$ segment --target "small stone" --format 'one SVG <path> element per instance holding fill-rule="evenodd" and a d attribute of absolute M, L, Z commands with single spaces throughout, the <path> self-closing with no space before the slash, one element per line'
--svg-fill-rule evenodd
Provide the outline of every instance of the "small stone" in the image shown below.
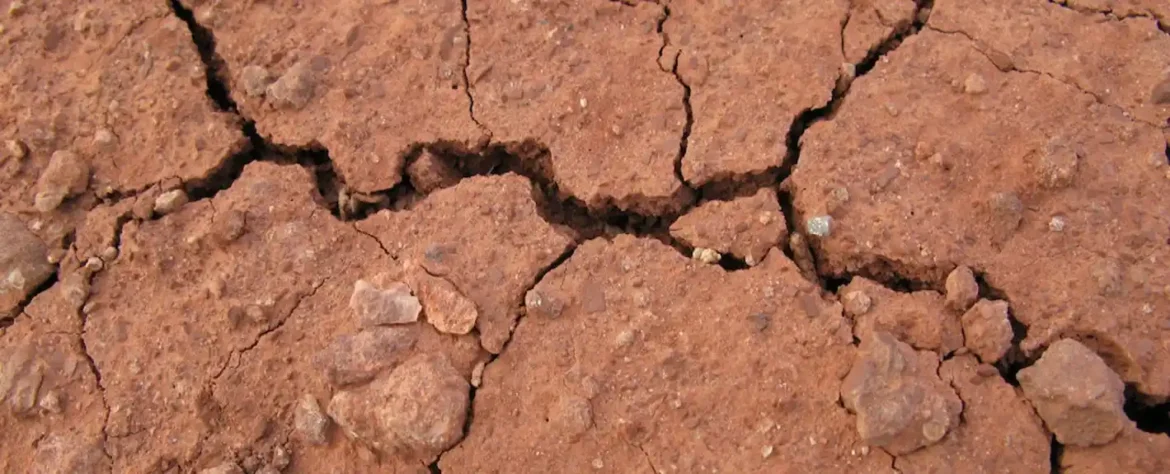
<path fill-rule="evenodd" d="M 316 399 L 313 395 L 306 393 L 298 401 L 294 413 L 294 426 L 297 433 L 307 442 L 316 445 L 323 445 L 327 443 L 327 431 L 330 421 L 320 407 Z"/>
<path fill-rule="evenodd" d="M 1038 178 L 1041 186 L 1051 189 L 1063 188 L 1073 183 L 1078 164 L 1078 156 L 1070 147 L 1053 145 L 1048 147 L 1037 165 Z"/>
<path fill-rule="evenodd" d="M 1048 227 L 1050 231 L 1055 232 L 1061 232 L 1065 229 L 1066 221 L 1064 217 L 1060 216 L 1053 216 L 1048 223 Z"/>
<path fill-rule="evenodd" d="M 357 314 L 360 327 L 367 328 L 382 325 L 407 324 L 417 321 L 422 308 L 419 300 L 410 293 L 410 288 L 402 283 L 393 283 L 385 290 L 376 287 L 367 281 L 358 279 L 355 283 L 349 304 L 350 308 Z"/>
<path fill-rule="evenodd" d="M 635 335 L 633 331 L 629 329 L 625 329 L 618 333 L 618 334 L 615 338 L 615 344 L 619 347 L 627 347 L 631 345 L 634 341 Z"/>
<path fill-rule="evenodd" d="M 841 386 L 841 397 L 845 407 L 857 414 L 856 425 L 860 436 L 866 443 L 882 447 L 895 457 L 938 442 L 952 429 L 958 425 L 962 404 L 954 390 L 938 376 L 939 355 L 929 351 L 917 351 L 888 333 L 877 331 L 863 338 L 857 358 Z"/>
<path fill-rule="evenodd" d="M 88 271 L 92 273 L 100 271 L 104 268 L 104 263 L 100 258 L 96 257 L 91 257 L 85 262 L 84 268 Z"/>
<path fill-rule="evenodd" d="M 721 255 L 715 250 L 707 248 L 697 247 L 692 252 L 692 259 L 707 264 L 717 264 L 721 259 Z"/>
<path fill-rule="evenodd" d="M 407 165 L 406 172 L 412 186 L 422 194 L 428 194 L 436 190 L 454 185 L 459 182 L 462 177 L 460 172 L 437 155 L 428 149 L 423 149 L 417 158 Z"/>
<path fill-rule="evenodd" d="M 872 304 L 871 298 L 863 291 L 858 290 L 846 292 L 842 299 L 844 310 L 847 315 L 854 316 L 859 316 L 868 312 Z"/>
<path fill-rule="evenodd" d="M 328 409 L 330 416 L 352 438 L 362 441 L 380 451 L 410 453 L 428 462 L 463 438 L 464 425 L 470 400 L 468 384 L 445 357 L 439 354 L 419 354 L 409 359 L 387 376 L 359 389 L 338 391 L 333 397 Z"/>
<path fill-rule="evenodd" d="M 829 236 L 831 231 L 832 217 L 827 215 L 822 215 L 809 218 L 806 223 L 806 227 L 808 234 L 823 238 Z"/>
<path fill-rule="evenodd" d="M 482 382 L 483 373 L 486 367 L 486 361 L 480 361 L 473 367 L 471 375 L 471 385 L 477 388 L 481 386 Z"/>
<path fill-rule="evenodd" d="M 415 286 L 428 322 L 441 332 L 451 334 L 467 334 L 474 328 L 478 317 L 478 310 L 476 304 L 460 292 L 452 283 L 445 279 L 424 274 L 416 277 L 417 282 Z"/>
<path fill-rule="evenodd" d="M 25 9 L 24 1 L 17 0 L 13 0 L 9 5 L 7 12 L 10 17 L 16 17 L 24 13 Z"/>
<path fill-rule="evenodd" d="M 598 470 L 603 469 L 605 465 L 603 461 L 599 458 L 594 458 L 591 462 L 591 466 L 596 470 Z"/>
<path fill-rule="evenodd" d="M 242 83 L 244 92 L 251 97 L 259 97 L 264 95 L 267 89 L 272 84 L 273 79 L 268 70 L 263 67 L 255 65 L 248 65 L 241 70 L 240 81 Z"/>
<path fill-rule="evenodd" d="M 214 467 L 201 470 L 199 474 L 244 474 L 244 471 L 238 464 L 228 461 Z"/>
<path fill-rule="evenodd" d="M 18 160 L 22 160 L 27 156 L 28 152 L 27 148 L 24 143 L 18 140 L 6 140 L 5 145 L 7 150 L 11 156 Z"/>
<path fill-rule="evenodd" d="M 1066 445 L 1081 446 L 1101 445 L 1112 441 L 1129 422 L 1123 410 L 1124 398 L 1124 384 L 1118 375 L 1112 371 L 1098 355 L 1077 341 L 1062 339 L 1052 344 L 1035 364 L 1019 371 L 1018 379 L 1024 394 L 1036 409 L 1045 424 L 1054 434 L 1058 441 Z"/>
<path fill-rule="evenodd" d="M 593 417 L 592 408 L 589 400 L 578 396 L 569 395 L 559 397 L 548 410 L 549 416 L 549 421 L 562 438 L 569 442 L 576 442 L 587 430 L 593 426 Z"/>
<path fill-rule="evenodd" d="M 174 212 L 182 206 L 188 203 L 189 199 L 186 193 L 181 189 L 174 189 L 161 194 L 155 199 L 153 208 L 154 212 L 160 215 L 166 215 Z"/>
<path fill-rule="evenodd" d="M 303 60 L 294 64 L 278 79 L 267 87 L 266 92 L 269 99 L 278 107 L 290 107 L 294 109 L 300 109 L 304 107 L 314 98 L 320 77 L 328 68 L 328 59 L 323 57 L 316 57 L 311 60 Z"/>
<path fill-rule="evenodd" d="M 225 212 L 217 213 L 212 224 L 214 238 L 221 246 L 225 246 L 238 239 L 246 232 L 246 214 L 242 211 L 232 209 Z"/>
<path fill-rule="evenodd" d="M 342 335 L 314 357 L 313 365 L 322 370 L 327 380 L 336 387 L 362 383 L 374 378 L 379 372 L 395 367 L 409 356 L 410 350 L 418 339 L 418 326 L 400 326 L 386 327 L 381 326 L 365 329 L 354 335 Z"/>
<path fill-rule="evenodd" d="M 560 299 L 536 289 L 528 291 L 525 295 L 525 307 L 528 315 L 536 315 L 552 319 L 559 317 L 564 309 L 564 305 Z"/>
<path fill-rule="evenodd" d="M 278 471 L 285 469 L 291 462 L 291 456 L 285 448 L 281 446 L 277 446 L 273 448 L 271 467 Z"/>
<path fill-rule="evenodd" d="M 1093 266 L 1091 270 L 1091 274 L 1097 283 L 1100 294 L 1104 296 L 1113 296 L 1119 294 L 1122 288 L 1123 271 L 1120 263 L 1112 259 L 1098 260 Z"/>
<path fill-rule="evenodd" d="M 989 225 L 994 240 L 998 242 L 1004 242 L 1018 229 L 1022 221 L 1024 206 L 1021 200 L 1015 193 L 1007 192 L 993 193 L 989 198 L 988 205 L 991 214 Z"/>
<path fill-rule="evenodd" d="M 88 186 L 90 170 L 89 164 L 72 152 L 60 150 L 53 153 L 48 164 L 38 179 L 36 186 L 37 192 L 34 201 L 34 206 L 39 212 L 46 213 L 55 210 L 67 199 L 78 195 L 84 192 Z"/>
<path fill-rule="evenodd" d="M 117 138 L 113 133 L 113 132 L 107 129 L 100 129 L 95 132 L 93 140 L 96 147 L 101 150 L 106 151 L 112 150 Z"/>
<path fill-rule="evenodd" d="M 768 458 L 772 455 L 774 451 L 774 447 L 771 445 L 766 445 L 761 448 L 761 454 L 764 459 Z"/>
<path fill-rule="evenodd" d="M 985 79 L 981 75 L 973 73 L 971 74 L 964 80 L 963 85 L 964 92 L 974 95 L 982 94 L 987 91 L 987 87 Z"/>
<path fill-rule="evenodd" d="M 979 287 L 974 274 L 969 267 L 961 265 L 953 270 L 948 276 L 945 283 L 946 295 L 946 304 L 948 308 L 960 312 L 965 311 L 971 307 L 978 298 L 979 294 Z"/>
<path fill-rule="evenodd" d="M 1001 359 L 1011 347 L 1013 334 L 1008 311 L 1008 303 L 1003 301 L 992 301 L 981 299 L 961 317 L 965 339 L 965 346 L 983 362 L 987 364 L 993 363 Z"/>
<path fill-rule="evenodd" d="M 60 414 L 62 410 L 61 402 L 59 394 L 55 391 L 51 390 L 44 394 L 38 403 L 38 405 L 44 412 L 54 414 Z"/>

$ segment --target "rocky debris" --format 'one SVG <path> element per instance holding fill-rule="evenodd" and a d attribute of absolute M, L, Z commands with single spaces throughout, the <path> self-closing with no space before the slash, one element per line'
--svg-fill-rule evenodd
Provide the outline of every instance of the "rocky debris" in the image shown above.
<path fill-rule="evenodd" d="M 562 233 L 542 219 L 533 199 L 531 182 L 512 173 L 501 176 L 472 177 L 462 180 L 455 186 L 435 191 L 410 209 L 398 212 L 383 211 L 356 223 L 358 230 L 375 237 L 402 262 L 417 265 L 429 275 L 443 278 L 458 288 L 460 293 L 473 302 L 478 312 L 475 324 L 483 347 L 490 352 L 498 353 L 509 338 L 518 315 L 518 305 L 539 275 L 574 245 L 573 238 Z"/>
<path fill-rule="evenodd" d="M 414 326 L 395 326 L 393 327 L 370 327 L 362 330 L 356 334 L 339 336 L 325 349 L 314 357 L 314 364 L 331 384 L 340 387 L 363 383 L 375 377 L 378 373 L 393 368 L 410 356 L 411 350 L 418 338 L 418 329 Z"/>
<path fill-rule="evenodd" d="M 1056 142 L 1050 142 L 1040 155 L 1035 165 L 1038 180 L 1041 186 L 1052 189 L 1064 188 L 1072 184 L 1077 168 L 1079 158 L 1076 152 L 1066 145 Z"/>
<path fill-rule="evenodd" d="M 888 333 L 879 331 L 862 338 L 859 354 L 841 386 L 841 397 L 845 407 L 857 414 L 857 432 L 866 443 L 881 447 L 897 457 L 939 442 L 958 425 L 962 404 L 952 388 L 938 377 L 937 373 L 939 361 L 938 355 L 927 351 L 917 351 Z"/>
<path fill-rule="evenodd" d="M 228 461 L 210 468 L 204 469 L 200 471 L 200 474 L 244 474 L 245 471 L 237 464 L 231 461 Z"/>
<path fill-rule="evenodd" d="M 407 324 L 417 321 L 422 308 L 418 298 L 411 294 L 410 287 L 403 283 L 395 282 L 388 285 L 386 289 L 382 289 L 365 280 L 359 279 L 354 283 L 354 289 L 349 301 L 349 306 L 358 316 L 359 325 L 363 328 L 372 328 L 376 326 L 386 325 Z"/>
<path fill-rule="evenodd" d="M 1153 193 L 1170 194 L 1170 181 L 1164 177 L 1166 138 L 1160 129 L 1130 118 L 1067 82 L 1046 75 L 999 70 L 993 49 L 958 34 L 947 34 L 927 28 L 905 40 L 850 89 L 849 100 L 834 112 L 834 120 L 813 123 L 801 138 L 801 157 L 786 185 L 793 198 L 794 216 L 802 222 L 825 211 L 832 198 L 826 191 L 847 182 L 851 193 L 848 211 L 835 216 L 830 237 L 815 239 L 818 270 L 826 275 L 895 274 L 908 280 L 942 284 L 955 261 L 977 269 L 987 285 L 1011 296 L 1012 316 L 1029 329 L 1020 349 L 1033 353 L 1062 334 L 1094 334 L 1119 347 L 1110 360 L 1121 376 L 1141 392 L 1160 397 L 1170 396 L 1170 378 L 1153 375 L 1170 372 L 1170 354 L 1157 346 L 1162 320 L 1141 316 L 1143 304 L 1163 309 L 1161 281 L 1170 281 L 1170 269 L 1163 261 L 1170 202 L 1147 199 Z M 1034 164 L 1051 142 L 1078 154 L 1074 183 L 1058 190 L 1040 186 Z M 1004 20 L 994 41 L 1006 42 L 1020 31 L 1038 43 L 1072 34 L 1040 35 L 1012 13 L 1051 6 L 996 1 L 987 4 L 959 6 L 965 11 L 1001 9 L 995 14 Z M 989 89 L 975 97 L 961 92 L 962 82 L 973 73 L 983 77 Z M 898 170 L 898 178 L 877 194 L 870 191 L 888 169 Z M 941 9 L 956 8 L 957 1 L 938 1 L 929 24 L 947 30 L 937 22 Z M 950 166 L 942 168 L 915 157 L 940 155 Z M 1071 19 L 1055 31 L 1072 32 L 1084 19 Z M 1061 216 L 1060 233 L 1048 229 L 1052 216 Z M 997 193 L 1006 198 L 998 212 L 990 202 Z M 952 19 L 965 22 L 981 21 L 951 12 Z M 1067 56 L 1072 49 L 1051 52 L 1051 57 Z M 1158 33 L 1150 41 L 1162 42 L 1170 38 Z M 1117 68 L 1101 64 L 1094 74 Z M 1139 24 L 1146 19 L 1128 19 L 1118 23 Z M 969 135 L 986 138 L 973 142 L 962 137 Z M 1141 55 L 1158 48 L 1143 47 Z M 1106 266 L 1116 260 L 1115 272 Z"/>
<path fill-rule="evenodd" d="M 196 18 L 215 18 L 203 24 L 214 34 L 216 51 L 229 71 L 241 71 L 229 78 L 228 88 L 242 115 L 255 120 L 257 131 L 273 143 L 291 146 L 319 146 L 327 150 L 338 173 L 354 193 L 371 193 L 392 188 L 402 179 L 406 155 L 419 144 L 442 142 L 458 149 L 476 150 L 487 136 L 470 115 L 470 96 L 462 73 L 468 51 L 462 4 L 457 0 L 444 0 L 419 4 L 389 3 L 374 8 L 349 2 L 319 4 L 310 9 L 294 4 L 210 3 L 184 0 Z M 481 94 L 476 97 L 476 116 L 480 115 Z M 277 29 L 262 25 L 285 25 Z"/>
<path fill-rule="evenodd" d="M 174 189 L 160 194 L 154 201 L 153 211 L 159 215 L 166 215 L 174 212 L 189 202 L 188 196 L 184 190 L 180 189 Z"/>
<path fill-rule="evenodd" d="M 908 28 L 914 19 L 916 8 L 914 0 L 875 0 L 877 1 L 850 3 L 850 14 L 843 30 L 844 60 L 850 64 L 858 64 L 894 32 Z"/>
<path fill-rule="evenodd" d="M 267 69 L 263 67 L 255 65 L 248 65 L 241 69 L 239 81 L 243 87 L 243 91 L 248 95 L 252 97 L 260 97 L 264 95 L 275 80 Z"/>
<path fill-rule="evenodd" d="M 525 293 L 525 307 L 527 314 L 540 317 L 553 318 L 559 317 L 564 310 L 564 302 L 552 295 L 535 288 Z"/>
<path fill-rule="evenodd" d="M 310 59 L 298 61 L 291 66 L 277 79 L 268 86 L 265 92 L 269 100 L 278 107 L 290 107 L 296 109 L 302 109 L 313 99 L 318 83 L 322 81 L 321 76 L 327 72 L 330 66 L 329 58 L 322 56 L 316 56 Z"/>
<path fill-rule="evenodd" d="M 37 182 L 34 206 L 37 210 L 43 213 L 51 212 L 59 207 L 66 199 L 74 197 L 82 193 L 87 189 L 90 179 L 90 165 L 73 151 L 59 150 L 53 153 L 47 165 L 42 172 Z"/>
<path fill-rule="evenodd" d="M 916 451 L 898 456 L 894 466 L 899 473 L 910 474 L 936 473 L 943 469 L 956 474 L 1049 472 L 1050 464 L 1050 439 L 1041 421 L 1020 394 L 1000 377 L 997 371 L 980 369 L 986 367 L 970 356 L 958 356 L 942 363 L 939 373 L 942 379 L 956 390 L 963 404 L 962 422 L 939 442 Z"/>
<path fill-rule="evenodd" d="M 832 216 L 823 215 L 821 216 L 815 216 L 806 220 L 806 232 L 810 235 L 822 238 L 830 236 L 832 225 Z"/>
<path fill-rule="evenodd" d="M 984 363 L 991 364 L 1000 360 L 1012 346 L 1013 332 L 1008 311 L 1008 303 L 1004 301 L 982 299 L 961 316 L 965 346 Z"/>
<path fill-rule="evenodd" d="M 860 277 L 856 277 L 848 284 L 837 291 L 845 307 L 846 313 L 854 317 L 854 333 L 859 339 L 878 331 L 888 332 L 918 349 L 935 351 L 945 355 L 962 347 L 964 342 L 961 323 L 959 317 L 946 309 L 943 296 L 936 292 L 928 290 L 902 293 L 888 289 L 873 281 Z"/>
<path fill-rule="evenodd" d="M 1153 124 L 1165 125 L 1170 110 L 1151 101 L 1150 92 L 1161 80 L 1170 63 L 1170 39 L 1159 31 L 1157 19 L 1148 15 L 1151 9 L 1160 8 L 1166 16 L 1166 7 L 1156 1 L 1141 7 L 1134 6 L 1139 2 L 1116 2 L 1130 5 L 1107 5 L 1096 0 L 1091 2 L 1112 12 L 1124 18 L 1127 10 L 1136 16 L 1119 21 L 1105 21 L 1103 16 L 1079 12 L 1050 3 L 1025 3 L 1003 0 L 974 3 L 957 0 L 939 0 L 934 4 L 928 27 L 950 32 L 960 32 L 980 43 L 984 49 L 1009 58 L 1014 69 L 1045 74 L 1089 92 L 1104 103 L 1122 108 L 1137 119 Z M 1065 38 L 1059 45 L 1050 40 L 1055 37 Z M 1073 2 L 1083 6 L 1086 2 Z"/>
<path fill-rule="evenodd" d="M 967 311 L 975 302 L 979 296 L 979 287 L 974 275 L 970 268 L 960 265 L 948 275 L 945 283 L 946 295 L 946 304 L 949 309 L 960 312 Z"/>
<path fill-rule="evenodd" d="M 298 399 L 294 413 L 294 424 L 296 432 L 308 443 L 316 445 L 323 445 L 328 442 L 327 431 L 330 423 L 329 419 L 321 409 L 316 398 L 311 394 L 306 393 Z"/>
<path fill-rule="evenodd" d="M 592 472 L 596 469 L 640 473 L 675 465 L 679 472 L 883 472 L 893 460 L 876 449 L 867 455 L 841 455 L 851 446 L 861 446 L 851 416 L 838 405 L 840 383 L 855 352 L 840 305 L 820 297 L 820 288 L 806 280 L 779 250 L 774 250 L 756 266 L 736 273 L 683 260 L 673 248 L 653 239 L 618 234 L 612 241 L 597 239 L 584 242 L 565 263 L 548 272 L 536 287 L 542 299 L 554 298 L 565 303 L 558 318 L 528 317 L 520 320 L 508 349 L 490 364 L 481 387 L 476 391 L 474 421 L 467 438 L 441 457 L 440 468 L 445 472 L 488 472 L 502 465 L 521 466 L 534 472 Z M 584 300 L 587 293 L 601 293 L 604 306 Z M 761 331 L 753 315 L 766 314 L 770 323 Z M 752 377 L 741 375 L 750 366 Z"/>
<path fill-rule="evenodd" d="M 17 316 L 14 312 L 20 304 L 38 287 L 51 277 L 55 267 L 47 262 L 48 250 L 41 240 L 27 228 L 19 218 L 11 214 L 0 212 L 0 320 Z"/>
<path fill-rule="evenodd" d="M 718 264 L 722 258 L 719 252 L 708 248 L 697 247 L 692 252 L 691 258 L 696 261 L 706 264 Z"/>
<path fill-rule="evenodd" d="M 1050 345 L 1035 364 L 1019 371 L 1018 379 L 1025 395 L 1036 409 L 1048 428 L 1062 444 L 1076 446 L 1101 445 L 1112 441 L 1128 422 L 1123 410 L 1124 398 L 1124 385 L 1120 379 L 1098 355 L 1080 343 L 1070 339 L 1062 339 Z"/>
<path fill-rule="evenodd" d="M 536 143 L 548 148 L 547 174 L 555 177 L 559 190 L 593 210 L 617 209 L 651 215 L 677 213 L 693 200 L 693 192 L 674 175 L 688 118 L 684 102 L 685 88 L 673 74 L 656 61 L 658 57 L 674 58 L 675 52 L 661 53 L 664 35 L 657 30 L 665 12 L 661 5 L 639 2 L 624 5 L 617 2 L 568 4 L 472 2 L 467 5 L 466 15 L 475 49 L 492 54 L 471 54 L 467 70 L 475 100 L 475 117 L 491 133 L 494 142 L 511 144 L 529 160 L 541 158 L 525 151 L 524 143 Z M 779 156 L 784 134 L 778 132 L 779 142 L 766 156 Z M 758 156 L 739 149 L 735 156 Z M 662 28 L 670 28 L 677 11 Z"/>
<path fill-rule="evenodd" d="M 463 427 L 469 403 L 469 386 L 445 357 L 429 354 L 413 356 L 388 375 L 360 389 L 336 392 L 329 406 L 329 415 L 344 429 L 348 436 L 383 452 L 409 455 L 429 463 L 439 454 L 457 443 L 463 436 Z"/>
<path fill-rule="evenodd" d="M 434 326 L 438 331 L 449 334 L 468 334 L 475 326 L 479 313 L 475 302 L 463 295 L 455 285 L 445 279 L 425 274 L 412 275 L 412 286 L 416 288 L 428 322 Z"/>
<path fill-rule="evenodd" d="M 681 167 L 683 177 L 693 186 L 698 187 L 723 177 L 761 173 L 781 164 L 786 139 L 784 132 L 803 111 L 823 106 L 830 101 L 841 65 L 846 62 L 842 49 L 842 28 L 850 14 L 848 3 L 813 0 L 797 0 L 785 3 L 734 4 L 689 0 L 670 4 L 669 19 L 661 26 L 667 45 L 662 54 L 664 70 L 675 69 L 681 81 L 689 87 L 694 121 Z M 779 55 L 773 53 L 776 44 L 798 45 Z M 725 41 L 729 38 L 737 38 L 734 47 Z"/>
<path fill-rule="evenodd" d="M 764 188 L 751 196 L 738 198 L 730 201 L 710 201 L 698 206 L 676 220 L 670 227 L 670 234 L 685 246 L 710 249 L 721 254 L 729 254 L 752 265 L 759 262 L 770 249 L 787 240 L 787 229 L 774 189 Z"/>
<path fill-rule="evenodd" d="M 428 194 L 438 189 L 452 186 L 458 182 L 462 177 L 461 173 L 429 149 L 424 148 L 416 159 L 407 165 L 406 170 L 411 185 L 420 193 Z"/>
<path fill-rule="evenodd" d="M 111 472 L 108 458 L 102 448 L 100 439 L 90 437 L 75 433 L 52 433 L 40 438 L 36 446 L 31 465 L 25 465 L 29 474 L 50 474 L 66 472 L 75 473 L 92 473 Z"/>
<path fill-rule="evenodd" d="M 1131 423 L 1127 423 L 1116 438 L 1107 444 L 1089 447 L 1079 446 L 1066 446 L 1060 460 L 1061 472 L 1069 474 L 1119 473 L 1157 473 L 1170 471 L 1170 438 L 1164 434 L 1143 432 Z"/>

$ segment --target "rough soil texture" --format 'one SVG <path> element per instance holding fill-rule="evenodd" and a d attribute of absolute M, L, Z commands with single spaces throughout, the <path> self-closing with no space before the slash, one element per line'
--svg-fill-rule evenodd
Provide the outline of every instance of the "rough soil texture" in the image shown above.
<path fill-rule="evenodd" d="M 1158 473 L 1170 470 L 1170 78 L 1170 3 L 1152 0 L 846 0 L 716 1 L 384 0 L 229 2 L 205 0 L 0 3 L 0 83 L 8 86 L 0 107 L 0 459 L 0 472 L 165 474 L 629 472 L 642 473 Z"/>

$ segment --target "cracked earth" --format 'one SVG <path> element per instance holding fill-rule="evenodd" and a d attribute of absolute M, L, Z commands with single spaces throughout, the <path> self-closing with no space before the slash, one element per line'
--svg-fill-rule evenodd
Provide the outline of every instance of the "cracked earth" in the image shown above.
<path fill-rule="evenodd" d="M 0 12 L 2 114 L 0 165 L 0 471 L 43 473 L 488 473 L 521 472 L 1161 473 L 1170 471 L 1170 6 L 1160 0 L 811 0 L 755 1 L 344 0 L 335 2 L 180 0 L 53 2 L 18 0 Z"/>

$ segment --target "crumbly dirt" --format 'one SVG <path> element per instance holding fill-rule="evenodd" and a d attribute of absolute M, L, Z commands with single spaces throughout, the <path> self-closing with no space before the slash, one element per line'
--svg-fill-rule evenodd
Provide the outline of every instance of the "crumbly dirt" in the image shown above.
<path fill-rule="evenodd" d="M 1153 0 L 786 0 L 771 2 L 707 2 L 694 0 L 221 2 L 209 0 L 50 2 L 12 0 L 1 5 L 0 196 L 0 471 L 43 473 L 503 473 L 507 472 L 1156 473 L 1170 470 L 1170 74 L 1170 3 Z"/>

